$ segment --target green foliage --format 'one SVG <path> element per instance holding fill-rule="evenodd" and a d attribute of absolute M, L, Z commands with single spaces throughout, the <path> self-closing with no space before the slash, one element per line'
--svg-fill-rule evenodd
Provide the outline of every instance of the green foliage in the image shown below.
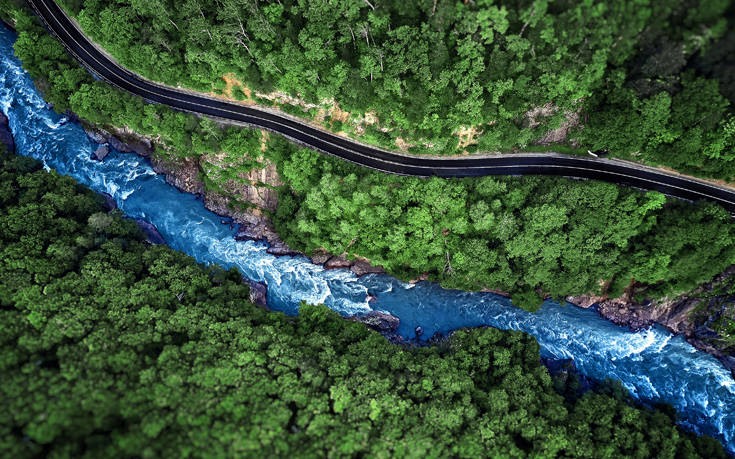
<path fill-rule="evenodd" d="M 361 140 L 395 148 L 398 137 L 408 141 L 412 152 L 457 153 L 459 129 L 473 125 L 479 133 L 467 151 L 524 150 L 560 124 L 566 112 L 586 113 L 590 124 L 576 135 L 583 146 L 609 149 L 613 154 L 695 171 L 704 164 L 704 175 L 732 178 L 731 163 L 721 174 L 718 168 L 735 148 L 724 124 L 711 133 L 700 119 L 683 118 L 676 99 L 693 111 L 698 101 L 677 96 L 690 78 L 694 59 L 718 50 L 711 44 L 727 32 L 727 0 L 681 0 L 662 2 L 639 0 L 560 2 L 537 0 L 503 4 L 492 1 L 455 2 L 414 0 L 398 2 L 314 2 L 295 0 L 263 6 L 253 0 L 189 1 L 179 4 L 166 0 L 104 2 L 75 0 L 66 2 L 85 30 L 125 65 L 155 80 L 205 91 L 223 90 L 223 75 L 232 74 L 251 89 L 266 92 L 276 89 L 328 108 L 334 100 L 358 122 L 363 113 L 376 113 L 383 131 L 371 132 L 372 125 L 357 128 L 351 123 L 332 122 L 329 128 L 363 136 Z M 713 105 L 700 101 L 715 126 L 730 110 L 721 98 Z M 717 81 L 712 79 L 696 90 L 718 97 Z M 714 69 L 728 57 L 712 55 L 705 68 Z M 529 111 L 546 106 L 554 109 L 532 120 Z M 285 109 L 301 116 L 316 116 L 316 112 L 293 107 Z M 723 70 L 710 75 L 723 81 L 729 78 Z M 242 98 L 242 90 L 237 86 L 232 96 Z"/>
<path fill-rule="evenodd" d="M 253 306 L 237 272 L 197 265 L 192 259 L 165 247 L 145 245 L 135 225 L 116 214 L 102 214 L 101 198 L 28 159 L 2 156 L 0 171 L 0 456 L 17 458 L 34 457 L 388 457 L 571 456 L 650 457 L 725 457 L 719 443 L 682 432 L 662 413 L 633 407 L 609 395 L 590 393 L 570 402 L 555 392 L 548 372 L 539 363 L 539 345 L 526 334 L 488 329 L 458 332 L 442 346 L 411 348 L 393 345 L 361 324 L 345 321 L 325 307 L 302 306 L 300 315 L 294 319 Z"/>
<path fill-rule="evenodd" d="M 240 170 L 246 170 L 256 164 L 261 154 L 259 150 L 260 132 L 231 127 L 225 128 L 209 120 L 174 111 L 164 106 L 147 104 L 140 98 L 117 90 L 104 83 L 95 80 L 67 54 L 62 45 L 49 35 L 33 20 L 28 11 L 15 6 L 11 11 L 18 34 L 14 48 L 17 55 L 43 92 L 46 100 L 53 104 L 55 110 L 59 112 L 70 110 L 86 121 L 98 125 L 114 127 L 122 127 L 154 139 L 159 157 L 176 158 L 198 156 L 208 153 L 219 153 L 224 149 L 230 156 L 239 158 L 238 165 Z"/>
<path fill-rule="evenodd" d="M 726 216 L 705 205 L 689 213 L 680 202 L 664 206 L 661 194 L 642 195 L 601 183 L 570 183 L 534 178 L 511 180 L 488 178 L 475 181 L 413 180 L 379 176 L 332 162 L 273 138 L 268 143 L 267 156 L 277 164 L 288 187 L 280 196 L 277 227 L 293 246 L 309 251 L 320 248 L 363 256 L 406 278 L 427 272 L 446 286 L 470 289 L 493 288 L 524 295 L 522 304 L 532 309 L 537 302 L 530 293 L 558 298 L 589 291 L 616 294 L 631 286 L 634 293 L 651 296 L 683 292 L 710 278 L 733 261 L 732 234 Z M 610 147 L 634 157 L 658 150 L 661 161 L 684 168 L 696 165 L 724 173 L 735 164 L 731 152 L 735 138 L 735 118 L 726 116 L 727 101 L 719 94 L 717 84 L 688 71 L 682 75 L 666 50 L 631 64 L 635 31 L 649 20 L 649 7 L 618 2 L 608 7 L 586 3 L 592 22 L 614 16 L 627 24 L 618 33 L 622 41 L 607 51 L 615 66 L 633 65 L 636 84 L 626 82 L 625 72 L 619 68 L 605 87 L 608 109 L 594 114 L 581 134 L 596 148 Z M 254 131 L 228 128 L 144 102 L 91 80 L 29 17 L 16 10 L 18 31 L 17 52 L 34 77 L 52 83 L 45 90 L 58 109 L 69 107 L 88 121 L 127 128 L 156 138 L 159 156 L 197 156 L 215 152 L 215 161 L 197 161 L 207 189 L 224 193 L 244 180 L 242 172 L 260 164 L 260 136 Z M 591 38 L 576 30 L 563 40 L 556 35 L 556 20 L 574 21 L 575 7 L 551 8 L 539 0 L 520 13 L 488 4 L 477 7 L 462 5 L 452 12 L 440 1 L 429 22 L 443 18 L 457 30 L 456 51 L 479 62 L 489 46 L 496 52 L 506 45 L 521 53 L 540 52 L 531 38 L 535 36 L 557 49 L 567 39 L 595 55 Z M 378 32 L 399 17 L 406 23 L 387 31 L 384 73 L 400 64 L 392 53 L 410 53 L 419 66 L 402 66 L 395 75 L 406 87 L 381 80 L 392 101 L 425 83 L 411 84 L 412 78 L 430 81 L 446 65 L 458 65 L 441 46 L 422 47 L 420 37 L 434 29 L 417 31 L 409 25 L 427 11 L 390 6 L 369 11 L 358 5 L 341 5 L 348 17 L 365 17 L 372 37 L 364 41 L 366 49 L 378 48 Z M 315 46 L 316 35 L 342 36 L 340 44 L 361 53 L 362 40 L 351 41 L 350 22 L 340 21 L 338 32 L 319 29 L 319 21 L 337 21 L 319 6 L 298 3 L 259 8 L 243 25 L 254 43 L 276 42 L 285 19 L 293 20 L 289 8 L 306 14 L 298 38 L 282 45 L 310 49 L 301 69 L 292 71 L 294 89 L 308 94 L 300 71 L 329 64 L 330 69 L 352 54 Z M 142 34 L 136 29 L 135 40 L 156 36 L 172 49 L 188 49 L 195 42 L 202 53 L 237 55 L 248 50 L 211 46 L 240 16 L 243 5 L 229 4 L 221 16 L 195 15 L 200 27 L 194 35 L 180 35 L 191 26 L 180 23 L 164 2 L 137 2 L 129 7 L 86 1 L 73 7 L 85 27 L 105 28 L 106 21 L 88 25 L 96 11 L 114 12 L 117 7 L 142 18 L 162 14 L 168 19 Z M 508 111 L 518 79 L 506 76 L 488 80 L 498 112 L 498 124 L 513 126 L 516 115 Z M 106 39 L 127 47 L 133 25 L 119 21 L 104 32 Z M 644 77 L 666 72 L 678 75 L 665 91 L 644 85 Z M 683 31 L 675 27 L 644 36 L 647 44 L 669 43 Z M 581 98 L 583 92 L 558 79 L 549 81 L 561 102 L 563 93 Z M 156 65 L 156 70 L 183 75 L 197 75 L 183 70 L 196 58 L 184 64 L 176 59 L 168 66 Z M 698 21 L 715 20 L 721 5 L 713 1 L 710 13 L 700 12 Z M 520 37 L 503 35 L 512 31 L 516 20 L 527 24 Z M 206 13 L 207 5 L 189 2 L 184 11 Z M 266 56 L 283 71 L 288 68 L 274 51 Z M 221 29 L 206 30 L 206 21 L 224 21 Z M 653 6 L 657 15 L 675 14 L 667 6 Z M 473 88 L 472 78 L 464 82 L 450 76 L 444 79 Z M 516 125 L 510 137 L 529 139 Z M 608 32 L 590 29 L 589 33 L 601 40 Z M 404 119 L 399 105 L 391 109 L 397 120 Z M 210 61 L 222 67 L 229 61 L 221 56 Z M 133 46 L 111 50 L 117 54 L 138 49 Z M 256 58 L 244 67 L 262 69 Z M 510 67 L 519 63 L 509 57 L 503 63 Z M 497 140 L 506 135 L 487 128 Z M 349 74 L 342 82 L 347 86 L 354 84 Z M 440 53 L 427 61 L 422 55 Z M 482 113 L 493 112 L 485 102 Z M 545 63 L 546 56 L 531 60 Z"/>
<path fill-rule="evenodd" d="M 563 181 L 536 177 L 451 180 L 400 178 L 354 168 L 303 149 L 283 160 L 282 176 L 290 186 L 290 194 L 281 193 L 281 203 L 275 219 L 278 231 L 292 246 L 309 252 L 318 249 L 364 257 L 405 278 L 415 278 L 425 272 L 447 287 L 475 290 L 489 288 L 511 292 L 521 305 L 534 310 L 544 295 L 559 299 L 585 291 L 618 295 L 631 285 L 637 293 L 651 297 L 683 293 L 710 279 L 735 261 L 735 230 L 725 210 L 705 203 L 693 205 L 667 199 L 658 192 L 643 193 L 596 181 Z"/>

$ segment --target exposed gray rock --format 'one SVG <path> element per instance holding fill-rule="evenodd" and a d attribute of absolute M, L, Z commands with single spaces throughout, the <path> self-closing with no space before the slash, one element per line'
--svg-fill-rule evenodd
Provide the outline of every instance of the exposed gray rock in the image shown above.
<path fill-rule="evenodd" d="M 132 152 L 145 157 L 149 157 L 153 151 L 153 145 L 149 138 L 141 136 L 123 128 L 118 129 L 114 128 L 110 129 L 112 132 L 105 129 L 85 125 L 84 128 L 88 137 L 92 142 L 100 144 L 109 144 L 110 147 L 121 152 Z"/>
<path fill-rule="evenodd" d="M 141 219 L 135 219 L 136 223 L 146 236 L 146 241 L 151 244 L 155 245 L 166 244 L 165 240 L 154 225 Z"/>
<path fill-rule="evenodd" d="M 720 349 L 722 342 L 717 333 L 711 326 L 727 308 L 732 308 L 734 299 L 728 294 L 716 294 L 718 287 L 735 274 L 735 266 L 729 268 L 710 282 L 687 294 L 672 299 L 650 300 L 639 303 L 632 301 L 625 296 L 618 298 L 609 298 L 587 295 L 568 297 L 566 301 L 584 308 L 594 307 L 602 316 L 616 324 L 636 330 L 647 328 L 656 322 L 673 333 L 682 335 L 696 348 L 714 355 L 735 375 L 735 357 L 731 356 L 729 349 Z"/>
<path fill-rule="evenodd" d="M 298 255 L 301 253 L 292 249 L 284 242 L 279 239 L 275 241 L 269 241 L 270 247 L 266 251 L 267 253 L 278 256 L 289 256 Z"/>
<path fill-rule="evenodd" d="M 99 130 L 100 129 L 95 129 L 85 126 L 84 129 L 86 134 L 91 141 L 98 144 L 103 144 L 107 142 L 107 140 L 111 135 L 105 131 Z"/>
<path fill-rule="evenodd" d="M 332 256 L 331 254 L 325 251 L 321 250 L 316 250 L 311 257 L 311 259 L 312 263 L 317 264 L 323 264 L 327 262 Z"/>
<path fill-rule="evenodd" d="M 92 158 L 98 161 L 103 161 L 110 151 L 109 147 L 107 144 L 103 144 L 98 147 L 93 153 Z"/>
<path fill-rule="evenodd" d="M 395 333 L 400 324 L 400 319 L 388 313 L 377 311 L 371 311 L 365 314 L 351 317 L 351 320 L 363 323 L 369 327 L 385 335 Z"/>
<path fill-rule="evenodd" d="M 263 306 L 267 306 L 267 285 L 264 283 L 252 281 L 244 278 L 245 283 L 248 285 L 250 289 L 249 298 L 251 302 L 257 305 Z"/>
<path fill-rule="evenodd" d="M 247 222 L 239 224 L 235 238 L 237 240 L 255 240 L 257 241 L 266 239 L 267 227 L 263 221 L 258 221 L 254 222 Z"/>
<path fill-rule="evenodd" d="M 334 256 L 328 259 L 324 264 L 324 269 L 337 269 L 350 268 L 353 263 L 342 256 Z"/>
<path fill-rule="evenodd" d="M 155 172 L 164 176 L 167 183 L 182 191 L 199 195 L 203 193 L 204 189 L 204 185 L 200 175 L 199 165 L 195 157 L 181 158 L 175 161 L 168 161 L 153 155 L 150 159 Z M 209 209 L 220 215 L 226 214 L 223 210 L 208 206 Z"/>
<path fill-rule="evenodd" d="M 371 265 L 371 264 L 364 260 L 358 260 L 353 263 L 351 267 L 351 271 L 358 276 L 374 273 L 384 273 L 384 269 L 380 267 Z"/>

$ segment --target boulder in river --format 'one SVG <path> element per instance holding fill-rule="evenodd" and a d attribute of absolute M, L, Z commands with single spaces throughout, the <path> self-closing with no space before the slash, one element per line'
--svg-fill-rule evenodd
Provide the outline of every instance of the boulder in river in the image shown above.
<path fill-rule="evenodd" d="M 146 241 L 151 244 L 156 245 L 164 244 L 167 242 L 165 240 L 154 225 L 141 219 L 134 219 L 139 228 L 142 230 L 146 237 Z"/>
<path fill-rule="evenodd" d="M 247 279 L 243 279 L 250 289 L 249 298 L 252 303 L 258 305 L 263 306 L 267 306 L 267 286 L 265 283 L 252 281 Z"/>
<path fill-rule="evenodd" d="M 94 151 L 92 155 L 92 159 L 94 159 L 98 161 L 103 161 L 110 151 L 109 146 L 106 144 L 102 144 L 104 145 L 101 145 Z"/>
<path fill-rule="evenodd" d="M 113 197 L 109 194 L 105 192 L 101 193 L 104 198 L 105 202 L 104 203 L 104 207 L 108 212 L 117 209 L 117 204 Z"/>
<path fill-rule="evenodd" d="M 6 146 L 9 153 L 15 153 L 15 144 L 14 139 L 9 127 L 9 121 L 7 117 L 0 111 L 0 142 Z"/>

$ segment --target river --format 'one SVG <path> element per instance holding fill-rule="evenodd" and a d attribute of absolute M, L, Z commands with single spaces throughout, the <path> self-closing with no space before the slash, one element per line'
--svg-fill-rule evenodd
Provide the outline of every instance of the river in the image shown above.
<path fill-rule="evenodd" d="M 143 158 L 113 151 L 102 163 L 89 158 L 97 146 L 90 141 L 81 127 L 50 111 L 13 54 L 14 33 L 3 26 L 0 30 L 0 108 L 9 118 L 19 153 L 42 161 L 47 168 L 72 177 L 96 191 L 109 193 L 127 216 L 144 219 L 155 225 L 171 247 L 191 255 L 200 262 L 238 268 L 248 279 L 268 284 L 268 303 L 270 308 L 295 315 L 301 302 L 325 304 L 345 316 L 381 310 L 400 318 L 399 333 L 407 339 L 414 338 L 417 325 L 423 328 L 425 337 L 466 327 L 487 326 L 528 332 L 539 341 L 543 357 L 573 360 L 580 373 L 595 379 L 613 378 L 620 381 L 635 397 L 647 402 L 667 402 L 675 407 L 681 424 L 693 430 L 715 436 L 731 451 L 735 453 L 735 384 L 729 372 L 713 357 L 692 347 L 682 338 L 656 326 L 636 333 L 614 325 L 590 310 L 548 302 L 536 313 L 529 313 L 514 307 L 508 299 L 494 294 L 445 290 L 432 283 L 407 284 L 385 275 L 369 275 L 358 278 L 348 270 L 326 270 L 303 257 L 276 257 L 266 253 L 266 245 L 259 242 L 234 240 L 235 229 L 220 217 L 206 210 L 201 201 L 168 185 Z M 376 301 L 368 303 L 367 295 L 376 296 Z"/>

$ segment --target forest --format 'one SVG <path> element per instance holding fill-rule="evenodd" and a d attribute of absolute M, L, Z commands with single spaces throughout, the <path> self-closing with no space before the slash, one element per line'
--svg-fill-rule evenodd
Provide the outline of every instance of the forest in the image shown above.
<path fill-rule="evenodd" d="M 641 300 L 682 294 L 705 282 L 735 263 L 735 228 L 726 210 L 707 203 L 692 204 L 670 199 L 656 192 L 646 193 L 602 182 L 566 180 L 562 187 L 557 179 L 541 177 L 506 178 L 492 177 L 456 180 L 398 177 L 372 172 L 327 157 L 303 148 L 283 160 L 282 175 L 290 186 L 290 192 L 282 191 L 274 220 L 278 231 L 290 245 L 311 252 L 324 248 L 332 253 L 362 256 L 407 280 L 425 273 L 446 287 L 470 290 L 497 289 L 512 293 L 514 305 L 534 310 L 545 296 L 561 300 L 566 296 L 586 292 L 618 296 L 624 292 Z"/>
<path fill-rule="evenodd" d="M 18 34 L 15 51 L 57 111 L 70 110 L 84 120 L 102 125 L 122 126 L 155 139 L 158 155 L 173 158 L 198 158 L 208 154 L 224 155 L 231 167 L 199 171 L 207 188 L 219 192 L 223 183 L 268 160 L 276 164 L 284 185 L 279 192 L 279 207 L 272 217 L 279 233 L 293 248 L 309 253 L 322 248 L 336 254 L 365 257 L 405 280 L 425 275 L 447 287 L 476 290 L 487 288 L 509 292 L 517 305 L 533 311 L 545 297 L 561 299 L 570 294 L 593 293 L 615 296 L 625 293 L 639 300 L 682 294 L 707 281 L 735 262 L 735 239 L 730 217 L 723 209 L 703 203 L 693 205 L 663 198 L 659 193 L 646 193 L 599 182 L 537 177 L 453 180 L 400 178 L 371 172 L 295 146 L 277 136 L 270 136 L 265 153 L 260 150 L 261 136 L 259 131 L 218 125 L 211 121 L 150 104 L 93 79 L 68 56 L 61 45 L 48 35 L 24 9 L 9 6 Z M 733 320 L 725 318 L 720 329 L 731 331 Z M 231 195 L 233 206 L 248 206 L 237 197 Z"/>
<path fill-rule="evenodd" d="M 727 0 L 647 0 L 585 1 L 517 0 L 508 2 L 432 0 L 315 2 L 307 0 L 287 0 L 264 4 L 255 0 L 138 0 L 134 1 L 62 0 L 84 30 L 125 65 L 151 79 L 261 105 L 273 105 L 369 143 L 419 153 L 446 154 L 526 150 L 542 147 L 566 151 L 606 150 L 613 156 L 669 167 L 692 174 L 735 181 L 735 119 L 733 115 L 735 60 L 735 4 Z"/>
<path fill-rule="evenodd" d="M 269 311 L 248 302 L 248 289 L 237 272 L 195 264 L 193 259 L 163 246 L 148 246 L 134 222 L 104 209 L 102 197 L 30 159 L 0 153 L 0 455 L 13 458 L 289 456 L 297 452 L 302 457 L 480 457 L 491 451 L 501 457 L 551 456 L 584 457 L 726 457 L 721 445 L 711 438 L 694 436 L 675 426 L 671 408 L 650 409 L 632 405 L 620 387 L 606 383 L 591 391 L 582 391 L 574 378 L 552 377 L 540 363 L 538 343 L 526 334 L 487 328 L 459 331 L 437 345 L 421 347 L 395 345 L 360 323 L 345 321 L 325 307 L 303 305 L 297 318 Z"/>

